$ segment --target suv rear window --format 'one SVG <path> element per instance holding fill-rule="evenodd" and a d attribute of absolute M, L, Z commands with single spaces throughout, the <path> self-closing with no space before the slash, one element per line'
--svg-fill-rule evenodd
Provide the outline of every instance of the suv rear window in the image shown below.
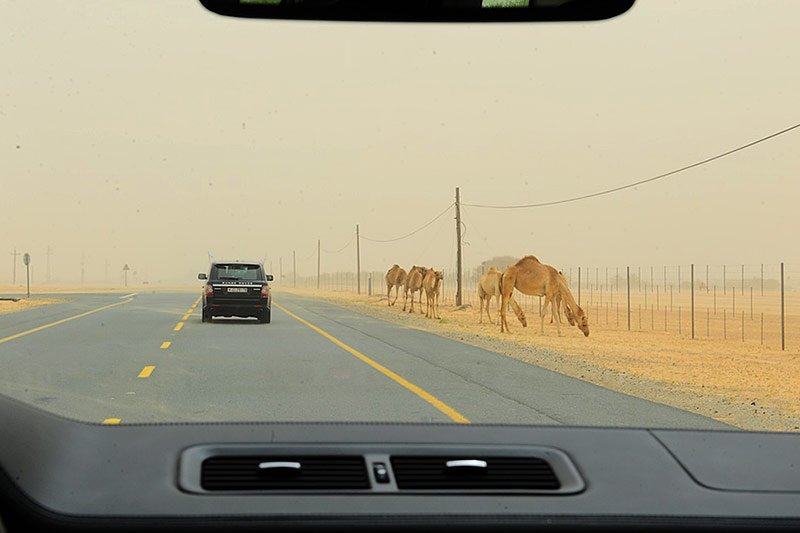
<path fill-rule="evenodd" d="M 221 280 L 264 280 L 260 265 L 252 264 L 237 264 L 217 264 L 212 266 L 210 278 Z"/>

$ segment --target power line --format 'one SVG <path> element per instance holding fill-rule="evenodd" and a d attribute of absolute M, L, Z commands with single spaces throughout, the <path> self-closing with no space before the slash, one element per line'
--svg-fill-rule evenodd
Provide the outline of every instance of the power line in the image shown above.
<path fill-rule="evenodd" d="M 353 233 L 353 234 L 346 244 L 340 248 L 334 251 L 330 251 L 325 249 L 322 249 L 322 251 L 328 254 L 336 254 L 342 251 L 348 247 L 353 241 L 355 238 L 355 233 Z"/>
<path fill-rule="evenodd" d="M 360 238 L 370 242 L 381 243 L 385 243 L 394 242 L 405 239 L 414 235 L 419 232 L 428 227 L 448 212 L 451 207 L 453 207 L 454 203 L 452 203 L 447 206 L 447 208 L 427 223 L 413 231 L 403 236 L 391 239 L 374 239 L 366 237 L 362 235 Z"/>
<path fill-rule="evenodd" d="M 507 205 L 503 206 L 495 205 L 469 204 L 465 203 L 461 205 L 477 208 L 500 209 L 511 209 L 534 208 L 550 206 L 568 203 L 610 194 L 668 177 L 711 162 L 751 147 L 799 128 L 800 128 L 800 123 L 725 152 L 665 173 L 625 185 L 589 194 L 581 196 L 552 201 L 533 204 L 513 205 Z"/>

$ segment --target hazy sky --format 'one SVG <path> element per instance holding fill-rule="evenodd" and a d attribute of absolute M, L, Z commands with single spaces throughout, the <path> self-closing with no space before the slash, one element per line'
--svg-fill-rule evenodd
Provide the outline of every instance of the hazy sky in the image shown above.
<path fill-rule="evenodd" d="M 126 261 L 153 280 L 188 281 L 206 266 L 207 250 L 220 257 L 284 259 L 285 272 L 296 249 L 300 275 L 313 272 L 317 237 L 329 251 L 345 245 L 358 222 L 364 236 L 381 239 L 404 235 L 427 222 L 452 202 L 456 185 L 467 203 L 516 204 L 560 199 L 638 180 L 732 148 L 799 121 L 800 69 L 800 3 L 796 0 L 640 0 L 628 15 L 609 22 L 584 24 L 448 25 L 308 23 L 226 19 L 207 12 L 194 0 L 30 0 L 0 3 L 0 253 L 0 283 L 11 278 L 11 249 L 30 251 L 41 273 L 46 246 L 51 245 L 54 278 L 78 279 L 81 253 L 86 255 L 86 279 L 103 280 L 106 259 L 114 276 Z M 558 207 L 519 211 L 464 209 L 467 266 L 494 255 L 532 253 L 555 265 L 799 262 L 797 204 L 800 191 L 800 131 L 668 180 L 609 196 Z M 447 215 L 411 239 L 390 244 L 361 243 L 364 269 L 384 270 L 394 262 L 449 267 L 455 262 L 453 217 Z M 354 243 L 340 254 L 323 254 L 323 270 L 354 269 Z"/>

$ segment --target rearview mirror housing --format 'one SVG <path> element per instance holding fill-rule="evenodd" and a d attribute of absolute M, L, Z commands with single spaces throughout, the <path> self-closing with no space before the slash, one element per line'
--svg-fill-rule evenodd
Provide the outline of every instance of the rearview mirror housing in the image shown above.
<path fill-rule="evenodd" d="M 266 277 L 266 281 L 270 282 L 273 281 L 274 277 L 273 275 L 269 274 L 267 274 Z"/>
<path fill-rule="evenodd" d="M 207 280 L 207 275 L 204 273 L 199 273 L 198 275 L 198 279 L 201 280 Z"/>
<path fill-rule="evenodd" d="M 589 21 L 609 19 L 625 13 L 631 8 L 636 0 L 199 0 L 205 8 L 220 15 L 247 18 L 381 22 L 527 22 L 562 21 Z"/>

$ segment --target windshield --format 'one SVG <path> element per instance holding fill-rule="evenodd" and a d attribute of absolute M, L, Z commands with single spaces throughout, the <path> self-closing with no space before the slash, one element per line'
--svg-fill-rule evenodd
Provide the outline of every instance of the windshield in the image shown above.
<path fill-rule="evenodd" d="M 213 280 L 258 280 L 263 279 L 259 265 L 233 264 L 214 264 L 211 269 L 211 274 L 210 278 Z"/>
<path fill-rule="evenodd" d="M 398 24 L 245 20 L 216 16 L 195 2 L 73 0 L 58 2 L 39 0 L 0 6 L 0 159 L 2 163 L 0 297 L 0 393 L 59 415 L 93 423 L 208 421 L 288 421 L 479 423 L 800 431 L 800 251 L 796 240 L 800 160 L 797 100 L 800 93 L 800 2 L 641 1 L 620 18 L 592 23 Z M 271 279 L 269 285 L 230 283 Z"/>

